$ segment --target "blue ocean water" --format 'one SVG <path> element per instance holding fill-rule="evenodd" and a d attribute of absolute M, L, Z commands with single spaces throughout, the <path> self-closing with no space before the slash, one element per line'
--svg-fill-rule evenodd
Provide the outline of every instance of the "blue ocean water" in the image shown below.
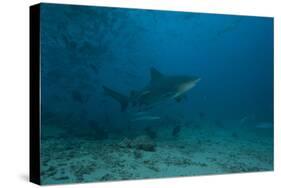
<path fill-rule="evenodd" d="M 41 139 L 41 181 L 45 184 L 49 184 L 166 177 L 194 175 L 273 170 L 273 18 L 263 17 L 241 16 L 164 11 L 48 4 L 41 4 Z M 191 89 L 183 93 L 177 101 L 172 96 L 171 89 L 177 86 L 175 81 L 162 81 L 160 86 L 152 85 L 153 70 L 166 78 L 173 76 L 195 76 L 201 79 Z M 121 109 L 120 101 L 105 92 L 104 86 L 129 100 L 125 109 Z M 142 107 L 155 101 L 162 101 L 146 108 Z M 139 105 L 133 105 L 135 100 Z"/>

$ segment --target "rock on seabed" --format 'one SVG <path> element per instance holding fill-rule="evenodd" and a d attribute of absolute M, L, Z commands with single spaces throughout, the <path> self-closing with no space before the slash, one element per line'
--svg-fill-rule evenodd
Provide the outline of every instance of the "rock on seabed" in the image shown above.
<path fill-rule="evenodd" d="M 134 149 L 147 151 L 154 152 L 156 149 L 156 145 L 154 141 L 149 137 L 145 135 L 141 135 L 132 140 L 128 139 L 129 138 L 124 138 L 118 145 L 119 147 L 124 148 L 134 148 Z"/>

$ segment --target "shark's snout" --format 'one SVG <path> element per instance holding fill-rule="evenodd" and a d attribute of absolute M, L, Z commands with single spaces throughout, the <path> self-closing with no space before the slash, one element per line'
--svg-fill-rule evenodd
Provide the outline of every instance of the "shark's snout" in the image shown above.
<path fill-rule="evenodd" d="M 202 78 L 196 77 L 194 78 L 189 80 L 180 85 L 180 90 L 185 91 L 189 90 L 195 86 L 201 79 Z"/>

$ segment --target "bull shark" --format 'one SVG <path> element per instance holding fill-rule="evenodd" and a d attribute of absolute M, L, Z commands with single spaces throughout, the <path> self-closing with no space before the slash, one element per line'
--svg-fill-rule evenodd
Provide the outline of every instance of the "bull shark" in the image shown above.
<path fill-rule="evenodd" d="M 179 103 L 185 96 L 186 92 L 195 86 L 200 80 L 200 78 L 195 76 L 173 75 L 167 75 L 160 72 L 156 69 L 152 67 L 150 70 L 150 80 L 148 84 L 142 89 L 138 91 L 132 90 L 128 96 L 124 95 L 105 86 L 103 87 L 105 94 L 111 97 L 121 104 L 121 111 L 125 111 L 128 107 L 130 105 L 134 107 L 151 107 L 155 105 L 171 99 L 175 99 Z"/>

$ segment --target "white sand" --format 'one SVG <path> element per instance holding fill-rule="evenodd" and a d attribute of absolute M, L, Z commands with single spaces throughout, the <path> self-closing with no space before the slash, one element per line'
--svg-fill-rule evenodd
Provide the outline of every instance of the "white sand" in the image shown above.
<path fill-rule="evenodd" d="M 121 140 L 109 141 L 98 141 L 78 139 L 65 140 L 56 138 L 50 138 L 43 141 L 42 152 L 42 183 L 51 184 L 98 181 L 132 179 L 154 178 L 182 176 L 246 172 L 273 170 L 273 146 L 271 137 L 262 137 L 256 133 L 243 138 L 231 135 L 234 131 L 217 131 L 217 129 L 213 129 L 206 130 L 202 129 L 194 130 L 184 129 L 176 140 L 169 135 L 169 131 L 164 131 L 163 135 L 159 135 L 159 140 L 156 140 L 156 152 L 143 151 L 130 148 L 120 148 L 117 144 Z M 136 151 L 141 156 L 135 156 Z M 163 142 L 163 137 L 167 138 Z"/>

